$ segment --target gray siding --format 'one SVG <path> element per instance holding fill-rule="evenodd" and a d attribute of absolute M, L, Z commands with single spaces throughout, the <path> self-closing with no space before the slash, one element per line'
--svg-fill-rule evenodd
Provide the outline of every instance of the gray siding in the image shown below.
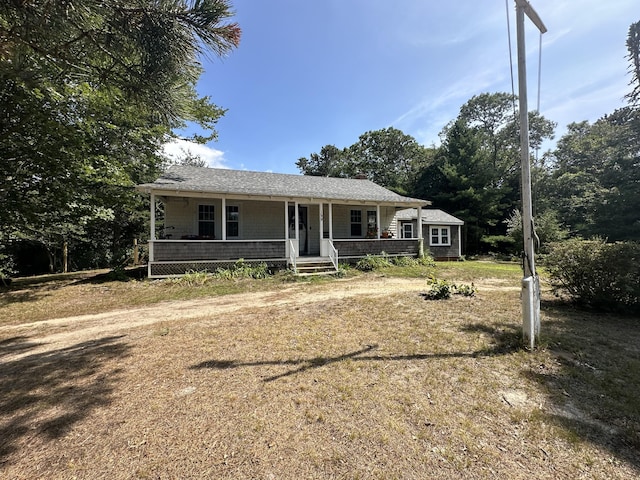
<path fill-rule="evenodd" d="M 348 205 L 333 205 L 333 235 L 334 239 L 365 238 L 367 231 L 367 211 L 376 211 L 376 206 Z M 380 207 L 380 224 L 379 228 L 380 232 L 386 230 L 390 230 L 395 218 L 395 208 L 391 207 Z M 359 237 L 351 237 L 351 210 L 357 210 L 361 211 L 362 217 L 362 235 Z M 325 217 L 325 221 L 328 222 L 328 212 Z M 328 233 L 328 224 L 325 229 Z"/>
<path fill-rule="evenodd" d="M 285 239 L 284 202 L 242 201 L 227 200 L 226 206 L 239 206 L 239 236 L 232 239 Z M 198 205 L 214 205 L 215 239 L 222 239 L 222 222 L 226 221 L 225 214 L 222 210 L 222 199 L 202 199 L 182 197 L 167 197 L 164 198 L 166 234 L 171 235 L 171 239 L 181 239 L 184 235 L 198 235 Z"/>
<path fill-rule="evenodd" d="M 169 261 L 223 260 L 230 259 L 260 259 L 285 258 L 285 241 L 279 241 L 206 241 L 157 241 L 153 243 L 154 262 Z"/>
<path fill-rule="evenodd" d="M 234 202 L 240 205 L 240 239 L 285 239 L 284 202 L 259 202 L 243 201 L 245 202 Z M 235 204 L 231 201 L 227 201 L 228 205 Z"/>
<path fill-rule="evenodd" d="M 419 249 L 419 243 L 417 239 L 398 240 L 398 239 L 383 239 L 379 240 L 361 240 L 357 241 L 341 240 L 334 240 L 335 247 L 338 251 L 339 258 L 348 257 L 363 257 L 367 255 L 379 255 L 384 252 L 390 255 L 396 255 L 417 256 Z"/>
<path fill-rule="evenodd" d="M 450 235 L 450 245 L 446 246 L 431 245 L 430 227 L 443 227 L 440 225 L 423 225 L 423 235 L 425 240 L 425 244 L 428 248 L 431 255 L 435 259 L 445 259 L 458 258 L 462 255 L 459 250 L 460 226 L 456 225 L 449 225 Z"/>

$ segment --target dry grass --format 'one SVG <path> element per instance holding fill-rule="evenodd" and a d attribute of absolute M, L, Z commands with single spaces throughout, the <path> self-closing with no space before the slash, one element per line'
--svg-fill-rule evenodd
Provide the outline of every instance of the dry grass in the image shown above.
<path fill-rule="evenodd" d="M 543 347 L 533 353 L 521 349 L 518 291 L 518 270 L 478 266 L 470 262 L 440 267 L 440 274 L 452 280 L 479 281 L 477 298 L 455 298 L 445 301 L 425 301 L 414 288 L 380 295 L 345 296 L 344 291 L 363 281 L 384 292 L 394 273 L 361 276 L 350 280 L 288 286 L 287 295 L 297 291 L 309 293 L 307 299 L 287 306 L 254 302 L 249 292 L 245 308 L 218 315 L 210 312 L 198 319 L 167 321 L 130 329 L 63 348 L 32 354 L 46 330 L 0 330 L 0 475 L 4 478 L 241 478 L 277 479 L 436 478 L 635 478 L 640 476 L 640 407 L 637 396 L 640 386 L 640 337 L 636 320 L 576 311 L 549 298 L 543 306 Z M 51 291 L 46 298 L 51 313 L 53 297 L 65 298 L 67 286 Z M 24 303 L 37 310 L 41 297 Z"/>

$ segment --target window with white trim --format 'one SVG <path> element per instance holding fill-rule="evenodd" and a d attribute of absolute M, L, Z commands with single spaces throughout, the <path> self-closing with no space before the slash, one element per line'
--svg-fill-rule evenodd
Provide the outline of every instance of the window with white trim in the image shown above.
<path fill-rule="evenodd" d="M 447 246 L 451 245 L 450 238 L 450 228 L 447 226 L 434 226 L 430 228 L 430 245 L 435 246 Z"/>
<path fill-rule="evenodd" d="M 204 204 L 199 204 L 198 207 L 198 236 L 205 238 L 214 238 L 215 236 L 214 205 Z"/>
<path fill-rule="evenodd" d="M 362 237 L 362 210 L 350 210 L 351 232 L 351 237 Z"/>
<path fill-rule="evenodd" d="M 235 205 L 226 205 L 226 231 L 227 237 L 239 237 L 239 219 L 240 217 L 239 206 Z"/>
<path fill-rule="evenodd" d="M 402 224 L 402 238 L 408 239 L 409 238 L 413 238 L 413 223 L 411 222 L 406 222 Z"/>

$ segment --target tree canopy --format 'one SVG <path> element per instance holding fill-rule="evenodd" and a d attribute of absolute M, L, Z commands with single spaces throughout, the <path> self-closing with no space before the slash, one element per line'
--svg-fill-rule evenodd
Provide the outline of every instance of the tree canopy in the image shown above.
<path fill-rule="evenodd" d="M 358 141 L 349 147 L 341 150 L 333 145 L 327 145 L 322 147 L 319 154 L 313 153 L 308 158 L 302 157 L 295 163 L 302 173 L 306 175 L 344 177 L 352 177 L 356 175 L 364 175 L 369 179 L 381 185 L 401 193 L 406 193 L 411 190 L 415 176 L 426 163 L 429 156 L 428 150 L 417 142 L 414 138 L 393 127 L 367 132 L 360 136 Z"/>
<path fill-rule="evenodd" d="M 633 78 L 630 83 L 632 87 L 632 91 L 627 96 L 631 103 L 637 105 L 640 101 L 640 21 L 639 21 L 632 24 L 629 29 L 627 41 L 628 57 L 630 64 L 629 69 Z"/>
<path fill-rule="evenodd" d="M 437 150 L 434 161 L 421 171 L 415 185 L 414 195 L 433 201 L 434 207 L 443 209 L 465 221 L 465 246 L 468 253 L 476 253 L 493 249 L 504 249 L 510 241 L 506 238 L 507 228 L 506 220 L 519 204 L 520 196 L 519 183 L 520 173 L 518 116 L 514 106 L 515 97 L 505 93 L 485 94 L 475 96 L 462 106 L 457 119 L 447 126 L 442 133 L 443 143 Z M 533 150 L 543 139 L 552 137 L 555 125 L 535 112 L 530 114 L 530 142 Z"/>
<path fill-rule="evenodd" d="M 593 124 L 585 121 L 571 124 L 551 156 L 553 162 L 542 187 L 546 205 L 557 212 L 565 225 L 575 234 L 585 237 L 598 236 L 612 240 L 640 240 L 640 132 L 640 112 L 637 108 L 627 107 L 605 116 Z"/>
<path fill-rule="evenodd" d="M 141 0 L 73 0 L 57 2 L 7 0 L 0 5 L 0 96 L 3 112 L 0 118 L 0 205 L 0 244 L 5 247 L 18 240 L 36 242 L 46 247 L 51 257 L 64 241 L 84 243 L 83 251 L 102 252 L 90 259 L 75 258 L 85 266 L 119 262 L 125 244 L 140 232 L 144 219 L 142 200 L 133 192 L 133 185 L 155 177 L 163 162 L 159 146 L 187 121 L 198 122 L 208 133 L 195 139 L 202 141 L 215 137 L 215 123 L 225 111 L 196 93 L 195 84 L 201 72 L 199 59 L 202 54 L 223 55 L 239 44 L 240 28 L 230 20 L 232 13 L 227 0 L 160 0 L 153 2 Z"/>

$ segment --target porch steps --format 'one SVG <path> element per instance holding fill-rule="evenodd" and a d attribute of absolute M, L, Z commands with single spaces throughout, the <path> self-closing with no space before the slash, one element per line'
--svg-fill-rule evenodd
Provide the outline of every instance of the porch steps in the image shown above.
<path fill-rule="evenodd" d="M 335 274 L 337 271 L 330 259 L 320 257 L 318 258 L 311 258 L 307 259 L 303 258 L 298 258 L 296 265 L 296 275 L 302 277 L 309 276 L 328 275 Z"/>

